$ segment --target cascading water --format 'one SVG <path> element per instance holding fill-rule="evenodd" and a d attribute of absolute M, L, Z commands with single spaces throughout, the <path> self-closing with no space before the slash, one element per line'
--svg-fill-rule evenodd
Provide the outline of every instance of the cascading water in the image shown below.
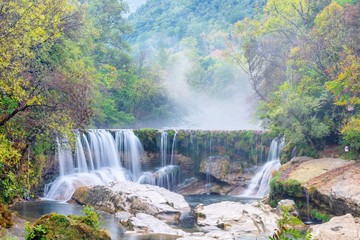
<path fill-rule="evenodd" d="M 122 143 L 120 140 L 116 141 L 120 144 L 123 144 L 123 147 L 119 146 L 118 145 L 118 149 L 124 148 L 123 149 L 123 153 L 124 162 L 127 163 L 128 167 L 126 168 L 131 169 L 131 178 L 134 182 L 135 181 L 141 176 L 141 167 L 140 160 L 141 156 L 143 153 L 143 148 L 141 143 L 137 136 L 135 136 L 134 132 L 130 130 L 125 130 L 121 131 L 117 131 L 116 134 L 116 138 L 122 135 L 123 135 L 122 139 L 123 139 Z"/>
<path fill-rule="evenodd" d="M 161 133 L 160 148 L 161 167 L 165 167 L 166 166 L 167 158 L 167 141 L 168 133 L 166 131 L 162 131 Z"/>
<path fill-rule="evenodd" d="M 175 186 L 179 181 L 180 168 L 178 166 L 174 165 L 167 165 L 169 166 L 162 167 L 158 170 L 153 173 L 149 172 L 145 172 L 142 176 L 141 175 L 137 182 L 143 184 L 147 184 L 156 185 L 171 190 L 175 190 Z"/>
<path fill-rule="evenodd" d="M 272 172 L 277 170 L 281 167 L 280 160 L 280 154 L 282 149 L 284 145 L 284 139 L 279 139 L 277 138 L 272 141 L 266 164 L 260 168 L 260 169 L 252 179 L 248 187 L 242 195 L 242 196 L 261 197 L 265 196 L 269 191 L 269 184 L 271 177 Z"/>
<path fill-rule="evenodd" d="M 154 172 L 147 172 L 143 173 L 137 181 L 138 183 L 155 185 L 166 188 L 170 190 L 175 190 L 175 185 L 179 182 L 180 174 L 180 168 L 174 164 L 174 156 L 176 149 L 176 141 L 177 131 L 175 131 L 173 138 L 171 149 L 170 161 L 170 165 L 167 165 L 168 147 L 168 133 L 163 130 L 160 136 L 160 157 L 161 165 L 159 169 Z"/>
<path fill-rule="evenodd" d="M 60 171 L 60 176 L 47 188 L 48 190 L 45 194 L 45 198 L 65 201 L 70 199 L 75 190 L 80 186 L 103 185 L 113 181 L 127 181 L 115 148 L 115 142 L 110 132 L 103 130 L 90 130 L 88 136 L 82 133 L 76 133 L 76 144 L 74 164 L 71 153 L 68 148 L 66 149 L 60 144 L 57 146 L 59 147 L 58 151 Z"/>
<path fill-rule="evenodd" d="M 171 158 L 170 165 L 173 165 L 174 163 L 174 156 L 176 149 L 176 137 L 178 132 L 176 130 L 173 138 L 171 153 Z"/>
<path fill-rule="evenodd" d="M 59 166 L 60 176 L 71 174 L 74 168 L 73 163 L 73 159 L 72 154 L 70 150 L 70 147 L 67 141 L 63 139 L 60 143 L 60 141 L 57 137 L 56 141 L 57 141 L 58 152 Z M 62 161 L 59 160 L 61 159 Z"/>
<path fill-rule="evenodd" d="M 142 173 L 140 161 L 142 155 L 144 151 L 141 142 L 132 130 L 113 130 L 114 136 L 108 130 L 90 130 L 87 134 L 75 132 L 76 144 L 74 158 L 71 152 L 66 140 L 61 141 L 57 139 L 60 176 L 53 182 L 45 187 L 45 198 L 64 201 L 69 200 L 76 189 L 81 186 L 104 185 L 114 181 L 131 181 L 156 185 L 172 190 L 174 190 L 174 186 L 178 181 L 180 170 L 179 166 L 171 165 L 166 166 L 167 152 L 167 134 L 164 130 L 161 135 L 161 161 L 162 167 L 153 173 L 149 172 Z M 175 144 L 176 136 L 175 134 L 172 149 L 172 160 L 175 149 Z"/>

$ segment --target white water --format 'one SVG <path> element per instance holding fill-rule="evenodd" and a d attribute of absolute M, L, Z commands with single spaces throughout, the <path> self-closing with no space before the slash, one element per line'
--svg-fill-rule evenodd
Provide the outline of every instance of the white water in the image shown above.
<path fill-rule="evenodd" d="M 248 187 L 242 195 L 242 196 L 255 197 L 262 197 L 266 195 L 269 191 L 269 185 L 271 177 L 273 172 L 279 169 L 281 165 L 280 162 L 280 154 L 284 144 L 284 140 L 274 139 L 271 144 L 270 149 L 268 156 L 267 163 L 260 168 L 260 169 L 252 179 Z"/>
<path fill-rule="evenodd" d="M 161 166 L 164 167 L 166 166 L 167 158 L 167 141 L 168 133 L 166 131 L 162 131 L 161 134 L 161 139 L 160 154 L 161 162 Z"/>
<path fill-rule="evenodd" d="M 104 185 L 114 181 L 131 181 L 156 185 L 170 189 L 173 189 L 173 185 L 177 182 L 180 170 L 177 166 L 170 165 L 166 167 L 167 151 L 167 134 L 164 130 L 161 135 L 161 157 L 162 167 L 154 173 L 148 172 L 142 173 L 140 161 L 144 151 L 141 142 L 132 130 L 116 130 L 114 136 L 108 130 L 91 130 L 86 134 L 75 132 L 76 142 L 75 152 L 73 156 L 66 140 L 61 141 L 57 139 L 60 176 L 56 180 L 45 187 L 45 198 L 48 199 L 65 201 L 69 200 L 77 188 L 81 186 Z M 175 152 L 175 144 L 173 141 L 172 154 Z M 177 138 L 175 134 L 174 141 Z"/>
<path fill-rule="evenodd" d="M 175 190 L 174 187 L 178 181 L 179 179 L 180 169 L 178 166 L 174 165 L 169 165 L 164 167 L 163 167 L 153 173 L 149 172 L 144 173 L 138 180 L 137 182 L 143 184 L 148 184 L 155 185 L 166 188 L 170 190 Z"/>
<path fill-rule="evenodd" d="M 124 160 L 128 165 L 127 169 L 131 169 L 131 178 L 134 182 L 135 181 L 140 177 L 141 173 L 141 168 L 140 159 L 144 151 L 141 143 L 137 136 L 136 137 L 132 130 L 125 130 L 116 134 L 119 136 L 123 133 L 123 146 Z M 121 149 L 121 145 L 117 147 Z M 118 144 L 121 144 L 120 140 Z"/>
<path fill-rule="evenodd" d="M 172 144 L 171 154 L 171 158 L 170 165 L 173 165 L 174 163 L 174 156 L 176 149 L 176 141 L 177 133 L 179 132 L 175 131 Z"/>

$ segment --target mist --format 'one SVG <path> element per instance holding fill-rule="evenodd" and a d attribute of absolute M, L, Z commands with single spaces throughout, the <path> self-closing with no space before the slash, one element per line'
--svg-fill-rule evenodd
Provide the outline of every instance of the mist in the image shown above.
<path fill-rule="evenodd" d="M 259 123 L 254 120 L 254 116 L 255 102 L 250 100 L 253 95 L 251 88 L 248 82 L 248 77 L 237 67 L 229 63 L 229 67 L 232 71 L 223 73 L 221 81 L 226 81 L 225 86 L 214 92 L 208 92 L 204 89 L 196 89 L 189 84 L 188 75 L 195 63 L 183 52 L 180 52 L 175 55 L 171 65 L 165 69 L 163 77 L 164 84 L 172 101 L 178 106 L 177 116 L 174 127 L 174 121 L 168 124 L 166 122 L 164 127 L 169 128 L 221 130 L 236 130 L 251 129 L 255 130 L 260 129 Z"/>

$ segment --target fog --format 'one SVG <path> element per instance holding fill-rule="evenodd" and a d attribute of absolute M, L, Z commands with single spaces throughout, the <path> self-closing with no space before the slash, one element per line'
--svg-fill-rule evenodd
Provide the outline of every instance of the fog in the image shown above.
<path fill-rule="evenodd" d="M 234 71 L 223 77 L 234 78 L 225 86 L 216 93 L 208 93 L 201 90 L 196 90 L 190 86 L 187 80 L 187 75 L 194 63 L 183 53 L 178 53 L 172 65 L 166 68 L 163 78 L 166 88 L 172 100 L 179 106 L 178 117 L 175 126 L 164 124 L 169 128 L 203 129 L 214 130 L 225 130 L 260 129 L 259 123 L 256 123 L 253 116 L 255 102 L 251 100 L 253 96 L 251 89 L 248 82 L 247 76 L 237 68 L 233 66 Z"/>

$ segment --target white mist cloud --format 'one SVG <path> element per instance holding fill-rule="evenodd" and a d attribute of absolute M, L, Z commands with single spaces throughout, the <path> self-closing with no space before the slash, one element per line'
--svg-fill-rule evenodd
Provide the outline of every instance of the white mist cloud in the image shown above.
<path fill-rule="evenodd" d="M 253 119 L 254 107 L 254 102 L 249 100 L 253 94 L 247 80 L 247 76 L 239 71 L 235 73 L 236 77 L 236 81 L 230 81 L 228 85 L 222 91 L 227 93 L 225 97 L 213 96 L 202 91 L 196 91 L 187 82 L 186 76 L 193 65 L 192 61 L 188 58 L 184 52 L 177 53 L 172 65 L 167 68 L 163 77 L 166 87 L 171 97 L 180 107 L 179 117 L 180 121 L 177 126 L 165 126 L 171 128 L 177 128 L 217 130 L 225 130 L 260 129 L 259 123 L 255 123 Z"/>

